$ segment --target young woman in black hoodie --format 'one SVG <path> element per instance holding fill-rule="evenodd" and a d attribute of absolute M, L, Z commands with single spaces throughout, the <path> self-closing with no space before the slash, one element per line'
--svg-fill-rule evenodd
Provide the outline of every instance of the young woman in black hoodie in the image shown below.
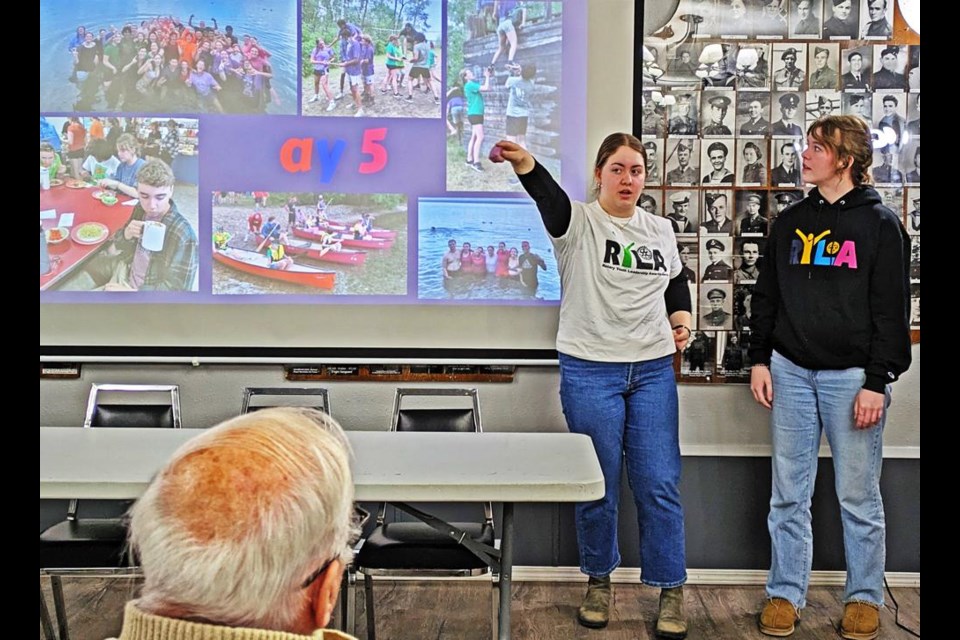
<path fill-rule="evenodd" d="M 882 460 L 882 432 L 890 393 L 889 386 L 910 365 L 909 310 L 909 238 L 900 220 L 885 206 L 877 192 L 868 185 L 873 150 L 869 128 L 859 119 L 848 115 L 820 119 L 809 128 L 802 169 L 803 181 L 816 186 L 806 198 L 782 212 L 771 229 L 765 259 L 752 296 L 751 390 L 757 403 L 772 409 L 773 487 L 768 525 L 772 540 L 772 562 L 767 584 L 768 600 L 758 622 L 763 633 L 780 637 L 790 635 L 805 603 L 812 558 L 811 504 L 821 432 L 825 432 L 832 451 L 843 528 L 847 574 L 841 637 L 858 640 L 874 638 L 879 634 L 878 608 L 883 604 L 885 525 L 879 483 Z"/>

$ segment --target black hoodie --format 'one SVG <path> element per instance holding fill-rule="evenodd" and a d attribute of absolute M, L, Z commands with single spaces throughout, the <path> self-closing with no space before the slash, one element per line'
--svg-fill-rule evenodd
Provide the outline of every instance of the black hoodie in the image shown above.
<path fill-rule="evenodd" d="M 910 241 L 901 221 L 883 204 L 880 196 L 872 187 L 860 185 L 831 205 L 814 188 L 805 199 L 783 211 L 772 227 L 763 264 L 752 296 L 751 339 L 750 357 L 753 363 L 768 364 L 773 349 L 799 366 L 813 370 L 864 367 L 866 374 L 865 389 L 880 392 L 910 366 L 911 358 L 909 327 L 909 269 Z"/>

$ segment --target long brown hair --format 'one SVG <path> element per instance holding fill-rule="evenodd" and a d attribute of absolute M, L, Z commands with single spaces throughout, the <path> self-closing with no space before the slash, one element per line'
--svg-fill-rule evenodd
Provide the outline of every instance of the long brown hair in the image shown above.
<path fill-rule="evenodd" d="M 851 170 L 851 178 L 855 186 L 871 183 L 869 171 L 873 158 L 873 149 L 872 138 L 869 126 L 859 117 L 848 115 L 841 116 L 828 116 L 817 120 L 808 129 L 807 134 L 819 143 L 833 152 L 839 163 L 836 172 L 840 174 L 849 166 Z"/>

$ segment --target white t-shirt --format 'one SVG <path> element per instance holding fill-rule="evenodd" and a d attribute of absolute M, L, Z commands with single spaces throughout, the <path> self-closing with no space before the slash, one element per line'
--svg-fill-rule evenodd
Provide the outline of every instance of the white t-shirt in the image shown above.
<path fill-rule="evenodd" d="M 120 162 L 114 155 L 105 161 L 98 161 L 93 155 L 89 155 L 85 160 L 82 165 L 83 170 L 90 174 L 92 180 L 101 180 L 111 177 L 115 172 Z"/>
<path fill-rule="evenodd" d="M 669 280 L 683 271 L 676 240 L 670 221 L 636 208 L 634 216 L 622 229 L 620 219 L 609 217 L 596 201 L 591 203 L 572 202 L 571 223 L 565 235 L 552 239 L 557 254 L 562 290 L 557 349 L 563 353 L 590 361 L 624 362 L 646 361 L 673 354 L 675 349 L 664 297 Z"/>

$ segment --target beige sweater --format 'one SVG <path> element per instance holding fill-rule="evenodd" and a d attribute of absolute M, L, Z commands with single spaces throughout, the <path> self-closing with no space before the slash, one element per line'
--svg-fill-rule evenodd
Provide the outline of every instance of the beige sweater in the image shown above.
<path fill-rule="evenodd" d="M 163 617 L 142 612 L 136 606 L 136 600 L 126 604 L 123 626 L 119 640 L 357 640 L 351 636 L 335 630 L 319 629 L 309 636 L 292 633 L 251 628 L 227 627 Z"/>

